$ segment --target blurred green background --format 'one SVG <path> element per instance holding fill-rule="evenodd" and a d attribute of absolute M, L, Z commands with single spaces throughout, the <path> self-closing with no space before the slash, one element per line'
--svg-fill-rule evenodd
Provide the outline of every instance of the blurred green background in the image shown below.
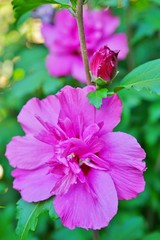
<path fill-rule="evenodd" d="M 50 94 L 54 94 L 67 83 L 73 86 L 79 86 L 80 84 L 70 77 L 57 79 L 49 76 L 45 67 L 45 58 L 47 54 L 47 50 L 43 45 L 43 40 L 40 34 L 40 20 L 31 18 L 30 14 L 26 14 L 18 23 L 15 23 L 11 3 L 7 0 L 0 0 L 0 239 L 5 240 L 12 240 L 17 239 L 15 234 L 16 222 L 16 203 L 20 197 L 19 193 L 12 189 L 12 184 L 11 169 L 4 155 L 6 145 L 14 135 L 23 135 L 20 125 L 17 122 L 16 118 L 20 110 L 27 100 L 34 96 L 42 98 Z M 117 214 L 106 229 L 101 230 L 100 234 L 102 240 L 160 240 L 160 97 L 153 94 L 145 92 L 141 93 L 130 90 L 124 90 L 119 93 L 123 103 L 123 110 L 122 121 L 116 129 L 131 134 L 136 137 L 146 151 L 147 155 L 146 161 L 147 165 L 147 171 L 145 172 L 146 188 L 144 192 L 139 195 L 137 199 L 119 202 L 119 210 Z M 119 63 L 119 74 L 116 81 L 120 81 L 124 75 L 137 66 L 147 61 L 155 59 L 160 57 L 160 0 L 144 0 L 135 1 L 125 1 L 117 7 L 113 6 L 112 11 L 121 18 L 121 24 L 117 30 L 126 32 L 129 42 L 130 52 L 126 60 Z M 38 225 L 35 232 L 31 232 L 27 239 L 32 240 L 62 240 L 66 239 L 75 240 L 90 240 L 92 237 L 92 232 L 79 229 L 71 231 L 63 227 L 59 220 L 52 222 L 46 213 L 39 217 Z M 115 1 L 110 1 L 112 5 L 116 5 Z"/>

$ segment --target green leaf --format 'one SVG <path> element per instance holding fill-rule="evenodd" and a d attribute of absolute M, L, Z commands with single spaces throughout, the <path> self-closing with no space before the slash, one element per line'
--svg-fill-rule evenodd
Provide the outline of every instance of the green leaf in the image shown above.
<path fill-rule="evenodd" d="M 60 78 L 56 78 L 51 77 L 47 78 L 47 81 L 44 81 L 43 86 L 43 92 L 46 94 L 44 95 L 55 94 L 64 86 L 64 79 Z"/>
<path fill-rule="evenodd" d="M 106 1 L 102 0 L 90 0 L 90 4 L 94 7 L 110 7 L 108 6 L 115 7 L 123 7 L 128 6 L 129 3 L 128 2 L 130 1 L 126 0 L 118 0 L 120 1 L 114 0 L 104 0 Z"/>
<path fill-rule="evenodd" d="M 90 92 L 87 96 L 89 100 L 89 102 L 95 106 L 95 107 L 99 109 L 101 107 L 102 103 L 102 99 L 108 96 L 107 95 L 108 89 L 106 88 L 102 88 L 104 89 L 100 89 L 95 91 Z"/>
<path fill-rule="evenodd" d="M 72 4 L 72 8 L 74 11 L 75 12 L 76 12 L 77 0 L 70 0 L 71 4 Z"/>
<path fill-rule="evenodd" d="M 146 63 L 136 68 L 124 77 L 124 78 L 121 83 L 121 88 L 125 88 L 129 89 L 133 87 L 134 89 L 139 91 L 143 89 L 145 89 L 151 92 L 158 94 L 160 94 L 160 59 L 158 59 Z"/>
<path fill-rule="evenodd" d="M 118 218 L 117 221 L 114 222 L 109 225 L 107 229 L 107 240 L 119 240 L 130 239 L 128 240 L 142 239 L 143 234 L 145 230 L 145 223 L 144 219 L 140 216 L 128 216 L 126 219 L 126 217 L 123 219 Z M 106 232 L 104 232 L 104 239 L 103 237 L 101 238 L 106 240 Z"/>
<path fill-rule="evenodd" d="M 52 77 L 48 74 L 47 70 L 45 67 L 45 62 L 44 60 L 46 56 L 47 52 L 45 48 L 41 47 L 34 47 L 30 49 L 25 49 L 25 50 L 21 52 L 21 57 L 19 61 L 15 64 L 15 68 L 13 76 L 13 84 L 11 89 L 10 90 L 10 96 L 13 98 L 19 99 L 24 97 L 24 96 L 28 94 L 32 94 L 36 91 L 41 90 L 47 95 L 48 94 L 52 94 L 56 93 L 59 89 L 63 87 L 63 83 L 65 82 L 60 80 L 62 79 L 57 79 Z"/>
<path fill-rule="evenodd" d="M 29 231 L 30 230 L 35 231 L 37 224 L 39 215 L 44 212 L 48 211 L 49 212 L 49 216 L 54 220 L 58 218 L 54 210 L 53 205 L 53 198 L 50 198 L 49 200 L 36 203 L 31 203 L 25 202 L 21 199 L 18 201 L 17 206 L 17 213 L 18 223 L 17 227 L 16 232 L 18 236 L 18 240 L 25 240 Z"/>
<path fill-rule="evenodd" d="M 63 7 L 69 8 L 67 7 L 69 7 L 68 2 L 69 4 L 69 0 L 28 0 L 26 4 L 26 1 L 24 0 L 13 0 L 12 2 L 13 8 L 15 11 L 15 16 L 17 19 L 17 20 L 25 13 L 40 6 L 40 5 L 47 4 L 59 4 Z"/>
<path fill-rule="evenodd" d="M 7 204 L 6 208 L 2 209 L 0 209 L 0 225 L 1 223 L 0 231 L 0 235 L 2 240 L 17 240 L 16 235 L 14 230 L 13 221 L 14 223 L 15 210 L 14 205 L 10 203 L 11 204 Z M 1 198 L 2 200 L 2 195 Z"/>
<path fill-rule="evenodd" d="M 145 240 L 156 240 L 160 239 L 160 232 L 155 232 L 153 233 L 152 233 L 148 235 L 144 238 L 142 239 Z"/>
<path fill-rule="evenodd" d="M 62 227 L 61 228 L 57 228 L 55 232 L 53 232 L 53 238 L 51 239 L 62 240 L 66 239 L 73 240 L 85 240 L 83 239 L 87 240 L 92 239 L 92 232 L 91 230 L 87 230 L 86 232 L 86 230 L 81 228 L 77 228 L 73 230 L 70 230 L 66 228 Z"/>

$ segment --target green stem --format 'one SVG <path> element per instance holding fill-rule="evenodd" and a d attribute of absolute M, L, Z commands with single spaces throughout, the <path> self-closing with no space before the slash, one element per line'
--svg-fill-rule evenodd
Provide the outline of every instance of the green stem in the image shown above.
<path fill-rule="evenodd" d="M 99 231 L 97 230 L 93 230 L 93 240 L 100 240 L 99 235 Z"/>
<path fill-rule="evenodd" d="M 78 0 L 77 5 L 77 9 L 76 16 L 78 28 L 79 36 L 80 40 L 81 52 L 84 66 L 86 77 L 87 85 L 91 85 L 91 79 L 89 65 L 88 54 L 86 46 L 86 42 L 84 30 L 83 17 L 83 0 Z"/>

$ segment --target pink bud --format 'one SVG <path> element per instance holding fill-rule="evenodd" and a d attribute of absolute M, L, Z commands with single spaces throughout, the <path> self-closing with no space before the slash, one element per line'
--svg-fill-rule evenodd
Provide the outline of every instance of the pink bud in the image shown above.
<path fill-rule="evenodd" d="M 119 51 L 115 51 L 115 52 L 111 50 L 106 46 L 105 46 L 101 48 L 96 52 L 93 55 L 90 62 L 90 68 L 92 73 L 94 77 L 99 77 L 103 79 L 103 80 L 110 81 L 115 76 L 117 67 L 117 62 L 118 64 L 117 58 Z"/>

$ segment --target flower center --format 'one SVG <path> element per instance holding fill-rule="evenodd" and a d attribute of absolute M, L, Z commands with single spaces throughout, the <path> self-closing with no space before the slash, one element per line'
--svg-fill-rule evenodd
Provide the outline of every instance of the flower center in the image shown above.
<path fill-rule="evenodd" d="M 68 155 L 67 158 L 68 163 L 72 171 L 75 173 L 75 171 L 76 169 L 78 170 L 79 168 L 79 171 L 77 172 L 82 171 L 84 175 L 87 175 L 90 169 L 90 166 L 87 165 L 91 162 L 91 159 L 88 158 L 82 159 L 77 156 L 73 153 L 72 153 Z M 75 165 L 76 167 L 75 169 Z M 74 166 L 74 169 L 73 167 Z"/>

